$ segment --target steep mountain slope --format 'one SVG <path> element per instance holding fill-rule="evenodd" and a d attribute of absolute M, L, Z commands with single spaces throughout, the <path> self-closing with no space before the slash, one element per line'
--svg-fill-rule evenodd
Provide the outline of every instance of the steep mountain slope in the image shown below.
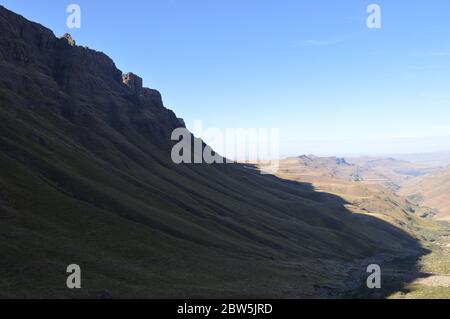
<path fill-rule="evenodd" d="M 158 91 L 140 87 L 139 77 L 121 74 L 111 59 L 102 53 L 76 46 L 66 38 L 59 39 L 49 30 L 0 7 L 0 155 L 0 297 L 97 297 L 104 294 L 119 297 L 308 297 L 325 296 L 344 284 L 350 264 L 381 255 L 417 254 L 422 251 L 417 240 L 405 232 L 376 218 L 351 214 L 346 208 L 344 200 L 334 195 L 316 192 L 309 184 L 286 181 L 273 176 L 264 176 L 242 165 L 175 165 L 170 158 L 172 130 L 183 125 L 173 112 L 165 109 Z M 80 264 L 83 276 L 83 289 L 74 291 L 66 289 L 66 266 L 73 263 Z"/>
<path fill-rule="evenodd" d="M 411 201 L 436 209 L 436 217 L 437 219 L 450 221 L 450 167 L 439 170 L 431 174 L 408 181 L 402 185 L 401 194 L 408 197 Z"/>

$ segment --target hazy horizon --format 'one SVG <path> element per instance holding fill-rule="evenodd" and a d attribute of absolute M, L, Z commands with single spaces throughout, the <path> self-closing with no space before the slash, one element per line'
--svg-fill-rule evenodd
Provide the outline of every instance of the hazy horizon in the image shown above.
<path fill-rule="evenodd" d="M 312 155 L 320 157 L 328 157 L 351 158 L 369 157 L 390 158 L 394 158 L 408 156 L 430 156 L 449 155 L 450 158 L 450 150 L 444 150 L 442 151 L 433 152 L 413 153 L 380 153 L 376 154 L 364 153 L 353 153 L 355 154 L 350 153 L 344 154 L 346 153 L 317 153 L 305 152 L 297 154 L 281 154 L 279 158 L 284 158 L 295 157 L 305 155 Z"/>

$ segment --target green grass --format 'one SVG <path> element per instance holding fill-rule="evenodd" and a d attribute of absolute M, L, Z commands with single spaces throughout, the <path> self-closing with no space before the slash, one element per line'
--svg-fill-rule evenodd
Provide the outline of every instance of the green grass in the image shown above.
<path fill-rule="evenodd" d="M 408 285 L 405 290 L 407 292 L 398 292 L 389 297 L 392 299 L 450 299 L 450 288 L 442 287 L 433 287 L 417 284 L 413 285 Z"/>

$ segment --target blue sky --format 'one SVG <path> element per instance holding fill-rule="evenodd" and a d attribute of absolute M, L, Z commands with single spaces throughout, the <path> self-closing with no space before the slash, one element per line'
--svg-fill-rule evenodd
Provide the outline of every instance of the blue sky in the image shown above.
<path fill-rule="evenodd" d="M 121 70 L 137 73 L 144 78 L 145 85 L 161 91 L 167 107 L 171 108 L 191 126 L 195 120 L 203 120 L 203 127 L 226 128 L 281 128 L 281 154 L 285 156 L 312 153 L 320 155 L 376 155 L 398 153 L 414 153 L 450 150 L 450 0 L 413 1 L 309 0 L 133 0 L 126 1 L 86 0 L 59 1 L 49 0 L 0 0 L 0 4 L 50 28 L 59 36 L 69 31 L 78 43 L 104 52 L 111 56 Z M 66 25 L 66 7 L 72 3 L 80 4 L 82 11 L 82 29 L 68 29 Z M 382 29 L 370 29 L 366 27 L 367 7 L 371 2 L 381 6 Z"/>

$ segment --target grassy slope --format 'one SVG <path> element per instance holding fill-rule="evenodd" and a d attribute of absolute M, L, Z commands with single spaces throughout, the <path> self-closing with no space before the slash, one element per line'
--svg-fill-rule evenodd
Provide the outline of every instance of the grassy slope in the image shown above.
<path fill-rule="evenodd" d="M 0 62 L 0 123 L 0 272 L 0 297 L 96 297 L 105 290 L 115 297 L 324 297 L 324 290 L 339 286 L 345 278 L 347 263 L 382 253 L 391 254 L 420 249 L 417 241 L 405 232 L 376 218 L 351 214 L 340 197 L 314 191 L 310 184 L 285 181 L 273 176 L 263 176 L 240 165 L 175 165 L 171 162 L 169 136 L 174 115 L 157 103 L 140 104 L 115 77 L 119 72 L 105 56 L 87 49 L 64 47 L 44 29 L 0 8 L 0 23 L 5 31 L 0 35 L 0 52 L 6 59 Z M 66 266 L 72 263 L 80 264 L 83 272 L 83 289 L 73 292 L 65 288 Z M 36 41 L 24 39 L 28 31 Z"/>

